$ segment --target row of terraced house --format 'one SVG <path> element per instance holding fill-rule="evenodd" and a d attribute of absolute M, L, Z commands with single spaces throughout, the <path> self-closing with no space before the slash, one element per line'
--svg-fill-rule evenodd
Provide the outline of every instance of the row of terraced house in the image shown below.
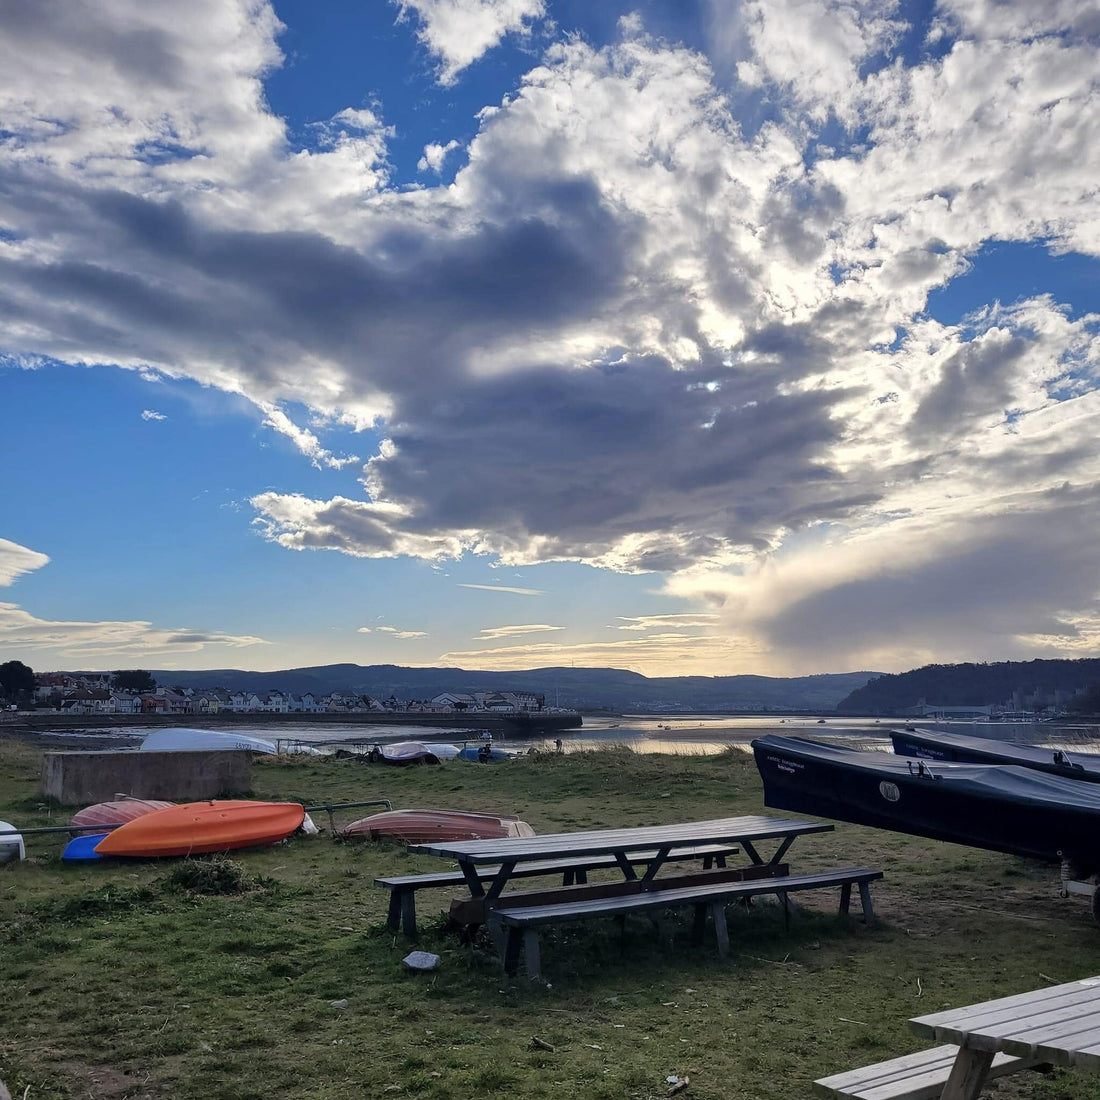
<path fill-rule="evenodd" d="M 296 694 L 275 690 L 268 692 L 229 691 L 224 689 L 161 688 L 139 693 L 111 689 L 109 677 L 82 676 L 76 677 L 40 673 L 34 695 L 38 708 L 71 714 L 158 714 L 203 715 L 223 713 L 293 713 L 304 714 L 392 712 L 452 713 L 467 711 L 497 712 L 542 710 L 544 703 L 543 696 L 525 692 L 444 693 L 428 701 L 400 701 L 392 696 L 384 701 L 353 692 L 333 692 L 326 695 Z"/>

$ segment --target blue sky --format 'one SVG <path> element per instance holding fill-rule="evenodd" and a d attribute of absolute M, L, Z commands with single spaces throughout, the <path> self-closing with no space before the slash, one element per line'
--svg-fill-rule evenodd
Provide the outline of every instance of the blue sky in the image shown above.
<path fill-rule="evenodd" d="M 1098 28 L 1089 4 L 814 0 L 645 0 L 636 4 L 541 0 L 408 0 L 367 4 L 199 0 L 186 12 L 132 0 L 103 0 L 60 15 L 48 5 L 16 5 L 0 49 L 6 73 L 0 153 L 0 449 L 17 478 L 0 526 L 0 656 L 39 668 L 278 668 L 344 661 L 518 669 L 568 663 L 624 667 L 652 675 L 900 670 L 927 662 L 1095 655 L 1100 641 L 1097 429 L 1100 296 Z"/>

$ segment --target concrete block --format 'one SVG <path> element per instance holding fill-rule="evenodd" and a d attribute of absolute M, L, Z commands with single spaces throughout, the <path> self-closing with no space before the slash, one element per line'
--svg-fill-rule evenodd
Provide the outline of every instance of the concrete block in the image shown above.
<path fill-rule="evenodd" d="M 65 805 L 83 806 L 113 799 L 116 794 L 127 794 L 133 797 L 177 801 L 197 801 L 250 791 L 252 753 L 248 751 L 218 751 L 204 752 L 89 751 L 85 752 L 51 752 L 44 755 L 42 774 L 42 792 Z"/>

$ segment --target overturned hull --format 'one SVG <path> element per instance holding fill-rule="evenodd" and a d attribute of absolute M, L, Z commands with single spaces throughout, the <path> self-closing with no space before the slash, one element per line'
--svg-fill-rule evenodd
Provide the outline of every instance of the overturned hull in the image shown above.
<path fill-rule="evenodd" d="M 1100 787 L 1015 766 L 921 761 L 875 752 L 856 751 L 799 739 L 768 736 L 753 741 L 754 757 L 764 785 L 766 806 L 1050 861 L 1068 858 L 1080 867 L 1100 868 Z"/>
<path fill-rule="evenodd" d="M 429 809 L 424 810 L 408 809 L 391 811 L 370 816 L 349 824 L 340 831 L 345 838 L 372 839 L 395 839 L 407 844 L 420 844 L 434 841 L 494 839 L 512 836 L 522 837 L 534 835 L 534 830 L 526 823 L 513 816 L 502 816 L 449 810 Z"/>
<path fill-rule="evenodd" d="M 1100 755 L 1074 752 L 1015 743 L 994 738 L 939 731 L 895 730 L 890 733 L 895 754 L 900 756 L 965 763 L 1011 764 L 1068 778 L 1100 784 Z"/>

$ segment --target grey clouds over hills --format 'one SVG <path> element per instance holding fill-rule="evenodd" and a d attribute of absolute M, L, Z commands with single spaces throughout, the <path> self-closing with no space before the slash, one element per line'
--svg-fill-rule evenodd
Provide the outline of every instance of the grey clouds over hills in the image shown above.
<path fill-rule="evenodd" d="M 782 678 L 747 675 L 719 677 L 692 676 L 652 678 L 622 669 L 553 667 L 508 672 L 378 665 L 335 664 L 267 672 L 221 669 L 201 671 L 154 670 L 152 674 L 161 686 L 260 691 L 281 690 L 297 694 L 351 691 L 382 699 L 428 699 L 447 691 L 527 690 L 545 694 L 548 704 L 574 708 L 625 710 L 735 711 L 740 710 L 832 710 L 846 696 L 880 674 L 870 671 Z"/>

